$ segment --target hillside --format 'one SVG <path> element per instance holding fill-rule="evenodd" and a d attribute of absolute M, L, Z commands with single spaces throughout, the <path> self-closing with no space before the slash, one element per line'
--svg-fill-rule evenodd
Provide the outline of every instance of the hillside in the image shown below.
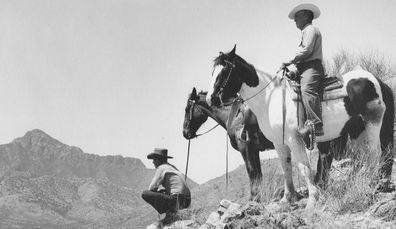
<path fill-rule="evenodd" d="M 16 139 L 8 144 L 0 145 L 0 228 L 78 228 L 107 227 L 111 225 L 116 228 L 122 225 L 133 225 L 142 227 L 156 219 L 155 211 L 140 198 L 142 189 L 147 187 L 154 173 L 154 169 L 147 169 L 139 159 L 119 156 L 101 156 L 84 153 L 80 148 L 64 144 L 48 135 L 44 132 L 36 129 L 28 132 L 22 137 Z M 190 180 L 189 183 L 192 188 L 198 184 Z"/>
<path fill-rule="evenodd" d="M 147 186 L 147 180 L 151 178 L 154 173 L 154 170 L 146 168 L 140 159 L 118 156 L 102 156 L 84 153 L 80 148 L 64 144 L 48 135 L 44 132 L 36 129 L 28 132 L 22 137 L 16 139 L 8 144 L 0 145 L 0 175 L 10 171 L 17 171 L 28 172 L 35 176 L 54 175 L 65 178 L 90 178 L 103 179 L 122 186 L 134 188 L 142 188 Z"/>
<path fill-rule="evenodd" d="M 372 185 L 372 174 L 377 168 L 362 167 L 354 170 L 354 162 L 350 159 L 343 159 L 339 161 L 334 161 L 330 174 L 329 189 L 321 191 L 321 197 L 317 207 L 308 211 L 304 209 L 308 199 L 304 198 L 291 205 L 280 205 L 277 201 L 280 196 L 279 188 L 283 186 L 283 180 L 277 158 L 270 160 L 262 161 L 263 179 L 263 193 L 271 193 L 275 195 L 267 196 L 268 202 L 258 203 L 249 202 L 247 198 L 249 194 L 248 180 L 243 165 L 229 173 L 229 186 L 227 192 L 225 188 L 225 175 L 212 180 L 198 187 L 193 190 L 193 203 L 190 209 L 182 211 L 178 217 L 187 221 L 177 221 L 181 224 L 186 222 L 185 226 L 177 227 L 186 229 L 191 228 L 215 228 L 214 224 L 226 228 L 248 229 L 253 228 L 384 228 L 396 228 L 396 191 L 388 193 L 377 193 Z M 231 205 L 221 217 L 217 219 L 220 210 L 219 203 L 224 199 L 231 201 Z M 294 180 L 297 187 L 304 183 L 298 173 L 294 172 Z M 392 177 L 393 183 L 396 183 L 396 167 L 394 164 Z M 298 192 L 303 196 L 307 197 L 306 189 L 302 187 Z M 315 160 L 314 155 L 311 160 Z"/>

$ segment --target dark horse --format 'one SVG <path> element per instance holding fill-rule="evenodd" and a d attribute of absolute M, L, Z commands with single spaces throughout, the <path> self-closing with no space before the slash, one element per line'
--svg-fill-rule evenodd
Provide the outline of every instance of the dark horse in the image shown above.
<path fill-rule="evenodd" d="M 241 100 L 235 100 L 237 97 L 232 97 L 229 101 L 236 101 L 231 105 L 218 108 L 210 107 L 205 100 L 206 96 L 206 92 L 197 93 L 194 87 L 189 97 L 185 111 L 185 116 L 183 126 L 183 135 L 186 139 L 190 139 L 196 137 L 196 133 L 202 124 L 210 117 L 223 127 L 227 131 L 232 147 L 236 150 L 240 152 L 244 160 L 250 181 L 250 199 L 258 201 L 260 200 L 259 191 L 262 179 L 262 173 L 260 163 L 259 152 L 270 149 L 274 149 L 273 145 L 263 134 L 258 127 L 257 121 L 255 117 L 247 107 L 243 104 Z"/>

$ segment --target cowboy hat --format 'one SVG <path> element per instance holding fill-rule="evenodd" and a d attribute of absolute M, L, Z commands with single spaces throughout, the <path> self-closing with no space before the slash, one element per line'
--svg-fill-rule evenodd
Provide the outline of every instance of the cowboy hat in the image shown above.
<path fill-rule="evenodd" d="M 320 15 L 320 9 L 315 5 L 311 3 L 303 3 L 294 7 L 290 13 L 289 13 L 288 17 L 293 20 L 295 19 L 295 14 L 300 11 L 303 10 L 308 10 L 312 12 L 313 14 L 313 19 L 315 19 L 319 17 Z"/>
<path fill-rule="evenodd" d="M 173 158 L 173 157 L 166 155 L 168 154 L 168 150 L 164 148 L 155 148 L 153 152 L 147 155 L 148 160 L 149 159 L 160 158 Z"/>

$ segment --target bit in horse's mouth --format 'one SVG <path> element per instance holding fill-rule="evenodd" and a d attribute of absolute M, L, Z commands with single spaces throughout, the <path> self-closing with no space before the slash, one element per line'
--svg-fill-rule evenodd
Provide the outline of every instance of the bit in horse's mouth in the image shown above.
<path fill-rule="evenodd" d="M 197 135 L 194 133 L 188 133 L 187 135 L 187 139 L 191 139 L 195 137 Z"/>

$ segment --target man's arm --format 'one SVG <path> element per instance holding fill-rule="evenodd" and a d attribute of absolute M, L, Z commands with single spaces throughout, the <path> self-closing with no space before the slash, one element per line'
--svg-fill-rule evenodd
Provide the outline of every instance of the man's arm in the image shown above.
<path fill-rule="evenodd" d="M 159 167 L 158 167 L 154 176 L 150 184 L 148 189 L 151 191 L 157 191 L 159 187 L 162 182 L 162 176 L 161 178 L 162 173 L 162 169 Z"/>

